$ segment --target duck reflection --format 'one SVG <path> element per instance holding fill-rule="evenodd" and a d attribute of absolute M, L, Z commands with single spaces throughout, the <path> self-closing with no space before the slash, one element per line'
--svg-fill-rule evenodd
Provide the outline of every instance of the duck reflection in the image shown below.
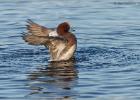
<path fill-rule="evenodd" d="M 76 67 L 73 65 L 75 65 L 75 61 L 63 61 L 59 62 L 51 62 L 49 65 L 39 69 L 37 69 L 37 71 L 32 72 L 28 77 L 28 78 L 30 81 L 29 86 L 31 90 L 30 96 L 38 95 L 37 97 L 41 98 L 45 97 L 47 100 L 47 98 L 52 100 L 54 99 L 65 100 L 69 100 L 74 97 L 75 97 L 76 91 L 74 91 L 73 86 L 74 88 L 77 83 L 77 81 L 78 77 Z"/>

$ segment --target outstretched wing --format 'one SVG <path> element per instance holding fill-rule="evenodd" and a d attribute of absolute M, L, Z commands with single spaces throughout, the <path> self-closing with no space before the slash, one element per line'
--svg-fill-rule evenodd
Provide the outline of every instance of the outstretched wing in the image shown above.
<path fill-rule="evenodd" d="M 48 36 L 50 32 L 54 31 L 50 29 L 40 25 L 36 23 L 29 19 L 27 21 L 28 25 L 27 26 L 28 33 L 38 36 Z"/>
<path fill-rule="evenodd" d="M 47 47 L 48 46 L 54 46 L 58 44 L 62 44 L 60 43 L 65 44 L 67 43 L 67 40 L 61 37 L 57 37 L 49 36 L 51 37 L 47 36 L 38 36 L 31 34 L 26 34 L 24 35 L 23 36 L 23 40 L 29 44 L 32 45 L 43 45 Z"/>
<path fill-rule="evenodd" d="M 48 41 L 48 37 L 46 36 L 47 37 L 43 36 L 38 36 L 31 34 L 26 34 L 23 36 L 23 40 L 29 44 L 32 45 L 43 45 Z"/>
<path fill-rule="evenodd" d="M 31 45 L 45 45 L 43 46 L 48 47 L 51 57 L 51 60 L 54 60 L 58 59 L 59 56 L 63 49 L 66 47 L 67 41 L 66 39 L 59 37 L 54 37 L 42 36 L 38 36 L 31 34 L 26 34 L 23 36 L 23 40 L 26 40 L 24 41 Z"/>

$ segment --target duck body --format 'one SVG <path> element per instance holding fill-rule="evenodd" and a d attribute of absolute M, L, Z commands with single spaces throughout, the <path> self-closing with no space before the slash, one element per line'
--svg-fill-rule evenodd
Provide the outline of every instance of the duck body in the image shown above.
<path fill-rule="evenodd" d="M 70 25 L 66 22 L 64 22 L 58 25 L 56 29 L 50 29 L 35 23 L 30 20 L 28 20 L 27 30 L 28 30 L 27 34 L 24 35 L 23 38 L 27 43 L 28 41 L 28 44 L 35 45 L 43 45 L 49 49 L 49 51 L 51 58 L 50 60 L 53 61 L 64 61 L 69 60 L 74 57 L 74 54 L 76 50 L 77 44 L 77 40 L 74 34 L 70 32 L 69 33 Z"/>

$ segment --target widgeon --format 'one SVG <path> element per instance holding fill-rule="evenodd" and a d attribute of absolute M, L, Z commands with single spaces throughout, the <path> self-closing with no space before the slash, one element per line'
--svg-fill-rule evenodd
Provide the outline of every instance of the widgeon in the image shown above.
<path fill-rule="evenodd" d="M 59 24 L 56 28 L 57 29 L 53 29 L 42 26 L 36 23 L 31 20 L 26 21 L 28 22 L 27 28 L 27 32 L 23 37 L 23 39 L 27 42 L 29 43 L 27 44 L 36 45 L 43 45 L 49 49 L 50 56 L 51 56 L 50 60 L 53 61 L 64 61 L 69 60 L 73 58 L 74 58 L 74 54 L 76 50 L 77 45 L 77 41 L 76 36 L 72 33 L 70 31 L 70 26 L 68 22 L 64 22 Z"/>

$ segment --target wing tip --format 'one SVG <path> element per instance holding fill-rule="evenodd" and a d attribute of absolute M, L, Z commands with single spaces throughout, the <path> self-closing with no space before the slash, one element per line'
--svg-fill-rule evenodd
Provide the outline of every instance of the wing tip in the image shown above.
<path fill-rule="evenodd" d="M 27 19 L 26 22 L 30 24 L 31 24 L 35 23 L 30 19 Z"/>

